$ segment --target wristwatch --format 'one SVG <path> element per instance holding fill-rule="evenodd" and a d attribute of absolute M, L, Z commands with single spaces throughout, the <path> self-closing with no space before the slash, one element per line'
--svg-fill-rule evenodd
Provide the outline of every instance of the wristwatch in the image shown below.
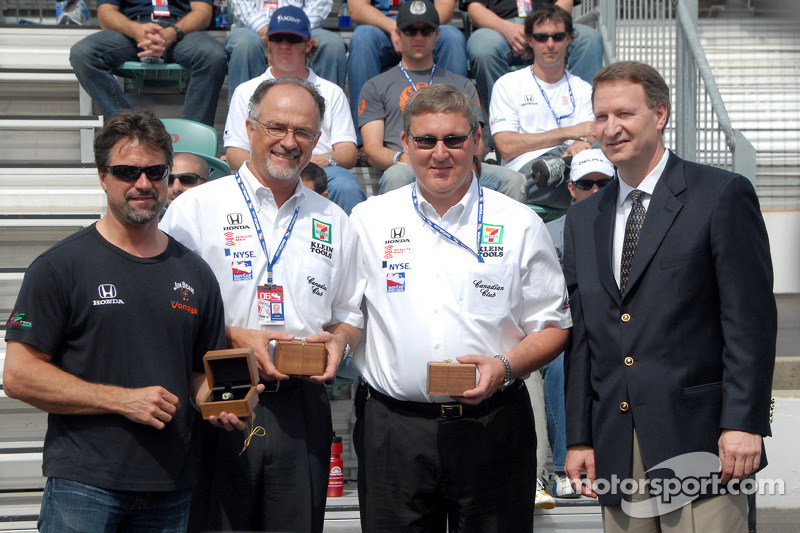
<path fill-rule="evenodd" d="M 585 142 L 591 145 L 593 143 L 585 137 L 580 137 L 578 140 Z"/>
<path fill-rule="evenodd" d="M 494 357 L 501 360 L 504 366 L 505 370 L 505 378 L 503 382 L 497 390 L 501 391 L 505 390 L 513 381 L 510 363 L 504 355 L 499 354 Z"/>
<path fill-rule="evenodd" d="M 331 153 L 327 153 L 326 156 L 328 160 L 328 166 L 331 167 L 335 167 L 337 166 L 337 162 L 336 160 Z"/>
<path fill-rule="evenodd" d="M 173 28 L 176 33 L 176 41 L 178 42 L 182 41 L 185 36 L 185 34 L 183 30 L 176 25 L 172 25 L 172 30 Z"/>

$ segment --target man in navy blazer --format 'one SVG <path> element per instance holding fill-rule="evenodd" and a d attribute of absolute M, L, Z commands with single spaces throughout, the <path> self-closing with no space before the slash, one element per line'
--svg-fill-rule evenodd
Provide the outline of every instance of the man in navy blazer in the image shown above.
<path fill-rule="evenodd" d="M 770 435 L 770 403 L 777 325 L 769 242 L 755 190 L 743 176 L 680 159 L 665 148 L 662 135 L 669 118 L 669 88 L 653 67 L 635 62 L 620 62 L 605 67 L 594 77 L 592 98 L 599 146 L 617 168 L 618 180 L 583 202 L 571 207 L 566 218 L 564 271 L 569 291 L 574 327 L 566 358 L 567 474 L 585 495 L 600 496 L 606 532 L 627 531 L 640 527 L 656 531 L 747 531 L 747 503 L 744 491 L 731 495 L 729 480 L 741 480 L 766 465 L 762 437 Z M 635 226 L 628 221 L 629 213 L 643 208 L 644 217 L 629 269 L 621 267 L 624 240 Z M 619 480 L 649 480 L 651 491 L 630 495 L 632 486 Z M 582 470 L 593 484 L 579 482 Z M 642 203 L 633 207 L 633 195 Z"/>

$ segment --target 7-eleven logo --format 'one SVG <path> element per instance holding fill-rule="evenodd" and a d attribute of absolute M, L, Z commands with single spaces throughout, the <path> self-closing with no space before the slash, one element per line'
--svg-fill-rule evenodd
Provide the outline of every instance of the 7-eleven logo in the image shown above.
<path fill-rule="evenodd" d="M 331 244 L 332 240 L 331 231 L 331 225 L 317 220 L 312 218 L 313 222 L 313 231 L 312 238 L 316 240 Z"/>
<path fill-rule="evenodd" d="M 494 225 L 484 224 L 483 229 L 481 244 L 490 244 L 501 245 L 503 237 L 503 225 Z"/>

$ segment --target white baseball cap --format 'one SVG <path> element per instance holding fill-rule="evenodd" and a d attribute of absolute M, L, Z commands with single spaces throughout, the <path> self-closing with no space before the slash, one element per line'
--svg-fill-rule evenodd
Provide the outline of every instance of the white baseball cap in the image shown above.
<path fill-rule="evenodd" d="M 604 155 L 600 149 L 589 149 L 580 152 L 574 156 L 571 164 L 570 177 L 572 181 L 577 181 L 588 174 L 598 172 L 611 177 L 615 176 L 615 170 L 613 165 Z"/>

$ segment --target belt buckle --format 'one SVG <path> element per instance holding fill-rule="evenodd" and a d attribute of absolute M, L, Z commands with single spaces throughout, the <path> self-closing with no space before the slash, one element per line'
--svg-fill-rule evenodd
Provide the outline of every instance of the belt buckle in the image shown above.
<path fill-rule="evenodd" d="M 274 380 L 270 381 L 264 381 L 265 388 L 264 392 L 271 393 L 278 392 L 280 388 L 280 383 L 282 383 L 278 380 Z"/>
<path fill-rule="evenodd" d="M 445 419 L 455 419 L 459 418 L 463 416 L 463 408 L 461 403 L 457 403 L 455 404 L 444 404 L 440 406 L 441 410 L 441 417 Z"/>

